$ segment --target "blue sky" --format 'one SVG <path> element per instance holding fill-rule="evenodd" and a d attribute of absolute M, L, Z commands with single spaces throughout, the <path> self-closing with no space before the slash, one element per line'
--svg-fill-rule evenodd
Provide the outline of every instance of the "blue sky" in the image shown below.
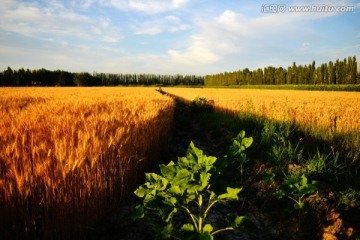
<path fill-rule="evenodd" d="M 231 0 L 71 0 L 64 1 L 52 0 L 23 1 L 16 0 L 0 0 L 0 70 L 10 67 L 17 69 L 22 67 L 32 69 L 45 68 L 51 70 L 59 69 L 73 72 L 144 73 L 173 74 L 208 74 L 241 69 L 248 67 L 252 69 L 268 66 L 287 67 L 294 61 L 298 64 L 309 64 L 314 60 L 318 64 L 355 55 L 360 63 L 360 1 L 347 0 L 339 1 L 320 0 L 314 1 L 259 0 L 253 1 Z M 344 12 L 289 12 L 291 6 L 352 6 L 354 11 Z M 275 13 L 263 12 L 261 7 L 284 3 L 286 11 Z"/>

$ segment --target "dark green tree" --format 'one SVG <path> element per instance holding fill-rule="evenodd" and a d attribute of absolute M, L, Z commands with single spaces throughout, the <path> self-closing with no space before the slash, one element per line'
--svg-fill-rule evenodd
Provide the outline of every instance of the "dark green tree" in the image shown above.
<path fill-rule="evenodd" d="M 325 83 L 329 84 L 336 84 L 336 70 L 333 62 L 331 60 L 329 63 L 328 73 L 329 72 L 328 82 Z"/>

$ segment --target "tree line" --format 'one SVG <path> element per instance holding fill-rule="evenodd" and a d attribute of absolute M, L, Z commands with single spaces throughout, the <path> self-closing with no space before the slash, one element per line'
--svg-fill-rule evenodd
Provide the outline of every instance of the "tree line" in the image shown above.
<path fill-rule="evenodd" d="M 355 56 L 332 62 L 324 63 L 316 67 L 315 61 L 307 65 L 297 65 L 295 62 L 287 68 L 269 66 L 264 68 L 259 68 L 255 70 L 249 70 L 249 68 L 232 72 L 227 72 L 216 74 L 203 76 L 193 75 L 183 75 L 179 74 L 173 75 L 147 74 L 123 74 L 95 73 L 91 74 L 87 72 L 73 73 L 65 71 L 59 70 L 52 71 L 44 69 L 32 70 L 22 68 L 15 71 L 9 67 L 0 73 L 0 86 L 102 86 L 135 85 L 160 85 L 164 86 L 185 85 L 227 86 L 232 85 L 272 85 L 295 84 L 360 84 L 360 74 L 357 68 L 357 61 Z"/>
<path fill-rule="evenodd" d="M 161 85 L 165 86 L 182 85 L 204 85 L 204 77 L 195 75 L 182 75 L 178 74 L 174 75 L 140 74 L 117 74 L 95 73 L 91 74 L 87 72 L 73 73 L 60 70 L 52 71 L 44 69 L 32 70 L 22 68 L 17 70 L 14 70 L 9 67 L 7 69 L 0 73 L 0 86 L 106 86 L 129 85 Z"/>
<path fill-rule="evenodd" d="M 315 65 L 315 61 L 307 65 L 297 65 L 294 61 L 292 66 L 285 68 L 268 66 L 270 67 L 260 68 L 251 71 L 249 68 L 232 72 L 227 72 L 205 76 L 204 84 L 208 86 L 248 85 L 271 85 L 294 84 L 360 84 L 360 74 L 357 69 L 357 61 L 355 56 L 351 57 L 345 58 L 342 61 L 338 59 L 334 62 L 331 61 L 323 64 L 317 67 Z"/>

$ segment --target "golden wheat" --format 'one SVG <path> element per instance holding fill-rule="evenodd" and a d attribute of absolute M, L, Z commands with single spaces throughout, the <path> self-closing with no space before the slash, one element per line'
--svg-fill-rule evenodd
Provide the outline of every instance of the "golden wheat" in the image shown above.
<path fill-rule="evenodd" d="M 105 210 L 104 206 L 116 203 L 130 189 L 135 186 L 139 172 L 157 158 L 170 133 L 174 107 L 172 99 L 161 95 L 153 89 L 137 88 L 1 88 L 0 96 L 0 207 L 7 210 L 0 213 L 0 230 L 4 238 L 12 233 L 14 238 L 45 238 L 78 237 L 78 233 L 83 231 L 81 223 L 91 224 Z M 68 230 L 69 227 L 73 233 L 63 233 Z"/>
<path fill-rule="evenodd" d="M 290 121 L 303 127 L 313 129 L 317 128 L 326 129 L 343 133 L 351 132 L 360 130 L 360 94 L 352 92 L 332 92 L 310 91 L 278 90 L 227 89 L 210 89 L 168 88 L 164 88 L 165 92 L 181 97 L 187 101 L 191 101 L 196 97 L 204 97 L 209 100 L 213 100 L 215 108 L 237 114 L 246 112 L 255 114 L 270 119 L 282 121 Z"/>

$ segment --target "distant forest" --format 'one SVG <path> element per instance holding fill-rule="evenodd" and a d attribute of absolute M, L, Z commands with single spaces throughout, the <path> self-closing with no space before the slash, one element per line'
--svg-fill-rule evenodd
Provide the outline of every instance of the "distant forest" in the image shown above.
<path fill-rule="evenodd" d="M 166 86 L 181 85 L 204 85 L 204 76 L 188 75 L 167 75 L 145 74 L 117 74 L 95 73 L 91 74 L 86 72 L 76 73 L 72 73 L 60 70 L 50 71 L 43 68 L 38 70 L 26 70 L 22 68 L 18 70 L 14 70 L 9 67 L 0 74 L 0 86 L 112 86 L 125 85 L 162 85 Z"/>
<path fill-rule="evenodd" d="M 357 69 L 357 61 L 355 56 L 346 58 L 342 61 L 337 59 L 335 63 L 331 61 L 327 63 L 322 64 L 316 68 L 315 61 L 308 65 L 298 65 L 294 62 L 292 66 L 290 66 L 286 69 L 279 67 L 278 68 L 270 66 L 263 69 L 261 68 L 252 71 L 247 68 L 238 71 L 228 72 L 205 76 L 204 84 L 207 86 L 224 86 L 247 85 L 273 85 L 296 84 L 360 84 L 360 75 Z"/>
<path fill-rule="evenodd" d="M 286 69 L 281 67 L 273 67 L 271 66 L 254 70 L 245 69 L 236 71 L 203 76 L 191 75 L 182 75 L 178 74 L 174 75 L 140 74 L 118 74 L 96 73 L 91 74 L 87 72 L 73 73 L 61 70 L 52 71 L 44 69 L 32 70 L 22 68 L 15 71 L 9 67 L 0 74 L 0 86 L 87 86 L 150 85 L 170 86 L 181 85 L 187 85 L 194 86 L 198 85 L 213 86 L 261 85 L 308 84 L 321 84 L 325 85 L 332 84 L 360 84 L 360 74 L 357 68 L 357 61 L 355 56 L 351 57 L 345 58 L 342 61 L 338 59 L 334 62 L 324 63 L 317 67 L 315 65 L 315 61 L 308 65 L 297 65 L 294 63 Z"/>

